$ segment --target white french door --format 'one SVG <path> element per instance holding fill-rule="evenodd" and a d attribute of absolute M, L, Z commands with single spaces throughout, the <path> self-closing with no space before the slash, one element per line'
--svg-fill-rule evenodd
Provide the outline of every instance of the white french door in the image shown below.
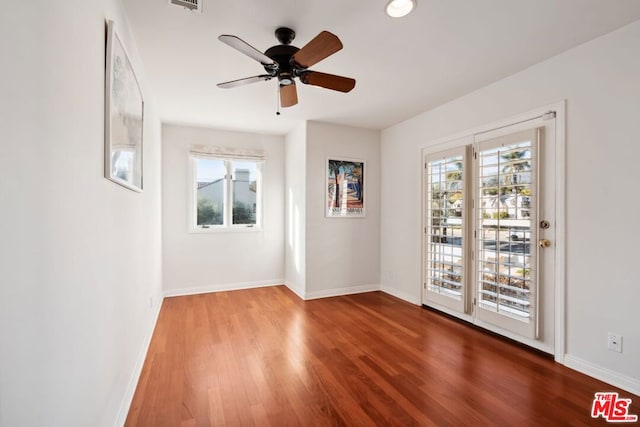
<path fill-rule="evenodd" d="M 478 134 L 447 144 L 450 149 L 424 152 L 424 187 L 423 303 L 456 314 L 476 324 L 542 349 L 553 351 L 554 289 L 555 182 L 555 161 L 554 154 L 555 116 L 547 114 L 517 124 Z"/>
<path fill-rule="evenodd" d="M 449 150 L 425 155 L 425 228 L 424 251 L 427 255 L 425 266 L 425 292 L 428 299 L 448 308 L 461 312 L 465 312 L 469 299 L 469 291 L 466 285 L 468 274 L 468 239 L 466 225 L 468 214 L 468 155 L 471 147 L 462 145 Z"/>
<path fill-rule="evenodd" d="M 543 128 L 534 128 L 493 138 L 484 136 L 475 144 L 474 158 L 476 175 L 475 186 L 475 234 L 476 238 L 475 265 L 475 314 L 477 318 L 515 332 L 527 338 L 535 338 L 538 318 L 537 290 L 538 286 L 537 233 L 537 209 L 539 196 L 537 175 L 539 138 Z"/>

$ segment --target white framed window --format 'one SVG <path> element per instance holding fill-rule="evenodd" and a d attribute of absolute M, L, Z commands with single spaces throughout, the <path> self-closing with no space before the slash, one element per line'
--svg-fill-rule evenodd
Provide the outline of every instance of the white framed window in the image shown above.
<path fill-rule="evenodd" d="M 190 154 L 190 168 L 189 227 L 192 232 L 258 230 L 262 224 L 262 168 L 265 158 L 263 152 L 249 152 L 245 150 L 222 149 L 213 147 L 192 147 Z"/>

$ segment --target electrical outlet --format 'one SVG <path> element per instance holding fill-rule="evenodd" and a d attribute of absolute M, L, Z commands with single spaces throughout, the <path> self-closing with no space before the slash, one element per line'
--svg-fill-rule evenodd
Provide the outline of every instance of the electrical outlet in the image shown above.
<path fill-rule="evenodd" d="M 613 333 L 608 333 L 608 349 L 615 352 L 622 353 L 622 339 L 623 339 L 622 335 Z"/>

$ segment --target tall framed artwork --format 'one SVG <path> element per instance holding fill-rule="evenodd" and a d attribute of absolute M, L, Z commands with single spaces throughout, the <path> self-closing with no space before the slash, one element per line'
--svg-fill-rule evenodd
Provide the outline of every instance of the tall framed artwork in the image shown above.
<path fill-rule="evenodd" d="M 109 21 L 107 27 L 105 90 L 105 177 L 133 191 L 141 192 L 143 188 L 143 141 L 144 105 L 142 93 L 131 63 L 123 45 L 114 28 L 114 21 Z"/>
<path fill-rule="evenodd" d="M 328 218 L 361 218 L 366 216 L 366 191 L 365 168 L 365 161 L 355 159 L 332 157 L 327 157 L 326 166 L 325 216 Z"/>

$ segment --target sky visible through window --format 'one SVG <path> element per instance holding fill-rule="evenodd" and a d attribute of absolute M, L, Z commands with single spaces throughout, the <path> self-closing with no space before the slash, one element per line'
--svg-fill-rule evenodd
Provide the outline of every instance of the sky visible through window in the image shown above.
<path fill-rule="evenodd" d="M 197 159 L 197 182 L 211 182 L 224 177 L 225 173 L 224 161 L 220 160 L 204 159 Z"/>
<path fill-rule="evenodd" d="M 256 162 L 251 161 L 247 162 L 239 161 L 233 161 L 231 169 L 232 169 L 234 181 L 236 178 L 236 170 L 249 170 L 249 182 L 255 182 L 257 174 L 257 167 Z"/>
<path fill-rule="evenodd" d="M 197 182 L 211 182 L 224 177 L 225 173 L 224 160 L 204 159 L 196 159 L 197 163 Z M 250 177 L 249 178 L 250 182 L 256 181 L 257 175 L 257 166 L 256 162 L 248 161 L 249 162 L 237 161 L 232 161 L 232 169 L 231 167 L 235 179 L 235 171 L 239 169 L 244 169 L 249 170 Z"/>

